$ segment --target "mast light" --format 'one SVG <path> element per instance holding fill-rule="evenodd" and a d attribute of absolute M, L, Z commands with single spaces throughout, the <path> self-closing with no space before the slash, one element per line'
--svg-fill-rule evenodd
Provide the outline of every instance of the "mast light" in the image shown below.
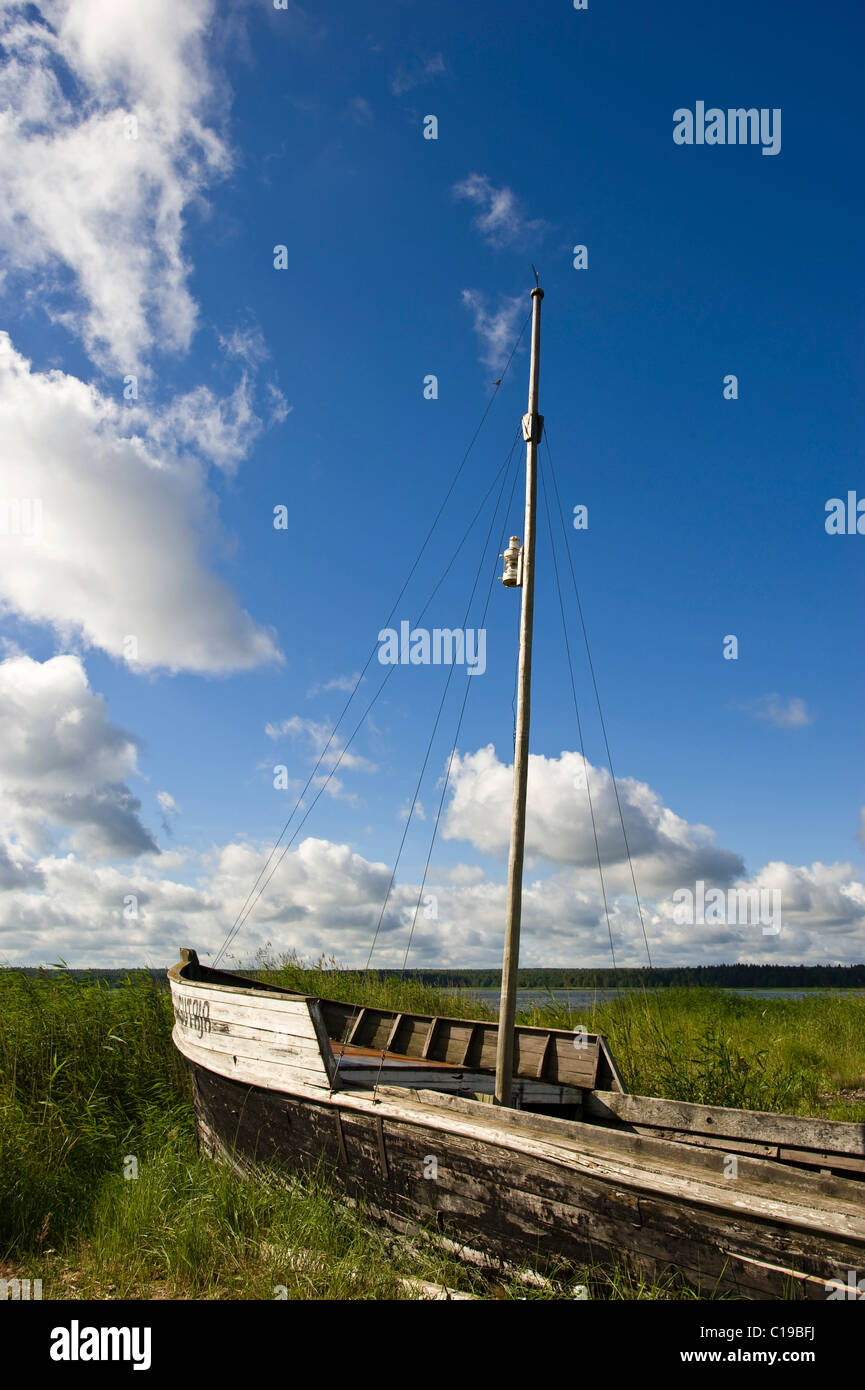
<path fill-rule="evenodd" d="M 511 536 L 509 548 L 502 554 L 505 562 L 502 583 L 508 587 L 520 587 L 522 583 L 523 554 L 519 537 Z"/>

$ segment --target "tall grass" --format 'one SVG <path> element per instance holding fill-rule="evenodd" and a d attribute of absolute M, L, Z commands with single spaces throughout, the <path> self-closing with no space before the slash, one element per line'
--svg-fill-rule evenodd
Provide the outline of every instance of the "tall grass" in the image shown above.
<path fill-rule="evenodd" d="M 865 996 L 816 993 L 801 999 L 760 999 L 709 989 L 671 988 L 654 992 L 612 996 L 583 1011 L 552 1000 L 525 1015 L 533 1023 L 572 1029 L 579 1022 L 605 1035 L 630 1092 L 708 1104 L 857 1121 L 865 1120 Z"/>

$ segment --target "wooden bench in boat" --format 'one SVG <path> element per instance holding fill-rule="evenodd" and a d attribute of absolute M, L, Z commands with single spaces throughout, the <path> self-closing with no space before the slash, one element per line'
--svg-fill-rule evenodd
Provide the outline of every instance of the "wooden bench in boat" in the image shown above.
<path fill-rule="evenodd" d="M 337 1058 L 342 1050 L 363 1049 L 379 1059 L 384 1051 L 386 1065 L 414 1061 L 419 1068 L 433 1062 L 440 1067 L 494 1073 L 498 1033 L 497 1023 L 415 1014 L 320 1000 L 322 1017 Z M 515 1032 L 513 1076 L 558 1087 L 624 1091 L 623 1083 L 603 1036 L 578 1030 L 568 1031 L 517 1025 Z"/>

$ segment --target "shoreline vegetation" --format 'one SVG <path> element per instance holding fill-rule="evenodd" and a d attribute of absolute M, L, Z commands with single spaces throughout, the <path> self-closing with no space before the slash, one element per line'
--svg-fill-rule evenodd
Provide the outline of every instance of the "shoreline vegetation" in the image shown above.
<path fill-rule="evenodd" d="M 423 1295 L 418 1280 L 483 1298 L 571 1298 L 581 1282 L 595 1298 L 638 1299 L 694 1298 L 673 1272 L 648 1282 L 622 1266 L 611 1275 L 588 1269 L 539 1287 L 514 1278 L 497 1282 L 457 1261 L 438 1245 L 401 1241 L 364 1222 L 362 1209 L 348 1208 L 335 1197 L 324 1171 L 289 1186 L 274 1173 L 252 1183 L 197 1153 L 189 1076 L 171 1040 L 171 1004 L 162 971 L 40 971 L 3 968 L 0 979 L 0 1278 L 42 1279 L 43 1298 L 318 1299 L 412 1299 Z M 582 1024 L 605 1033 L 630 1092 L 723 1105 L 865 1122 L 865 996 L 843 992 L 837 977 L 780 982 L 776 973 L 801 967 L 756 967 L 774 977 L 753 987 L 814 990 L 801 998 L 757 998 L 679 982 L 682 972 L 617 972 L 641 977 L 634 991 L 571 1008 L 552 997 L 521 1012 L 519 1021 L 567 1029 Z M 298 991 L 397 1009 L 487 1019 L 497 1016 L 489 1002 L 454 992 L 456 988 L 494 988 L 496 972 L 362 972 L 262 955 L 251 973 Z M 609 971 L 521 971 L 521 988 L 610 988 Z M 842 967 L 852 988 L 863 988 L 865 967 Z M 676 976 L 659 989 L 658 973 Z"/>
<path fill-rule="evenodd" d="M 865 964 L 782 965 L 733 963 L 693 967 L 611 968 L 590 969 L 566 967 L 521 967 L 518 973 L 518 989 L 568 989 L 663 988 L 674 986 L 700 988 L 781 989 L 865 989 Z M 329 972 L 342 978 L 416 980 L 428 987 L 448 990 L 501 988 L 501 970 L 496 968 L 383 970 L 339 969 L 334 961 L 321 961 L 314 969 L 325 978 Z M 107 983 L 121 983 L 131 974 L 147 974 L 164 984 L 167 968 L 89 968 L 0 966 L 15 970 L 26 976 L 50 976 L 61 972 L 79 980 L 103 980 Z M 257 971 L 276 968 L 265 949 L 258 959 Z M 248 968 L 235 963 L 224 968 L 244 974 Z"/>

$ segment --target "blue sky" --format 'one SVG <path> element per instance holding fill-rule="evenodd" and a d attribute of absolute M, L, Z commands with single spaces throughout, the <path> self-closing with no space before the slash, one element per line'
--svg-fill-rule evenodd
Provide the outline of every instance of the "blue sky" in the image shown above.
<path fill-rule="evenodd" d="M 862 464 L 861 109 L 855 100 L 863 20 L 853 3 L 824 14 L 805 4 L 649 5 L 377 4 L 154 3 L 146 16 L 118 1 L 62 0 L 52 7 L 6 5 L 2 14 L 4 350 L 0 421 L 7 503 L 39 502 L 39 535 L 4 534 L 0 684 L 0 957 L 19 962 L 169 963 L 181 943 L 214 952 L 232 923 L 347 697 L 341 686 L 362 668 L 484 410 L 529 308 L 533 262 L 544 286 L 541 402 L 567 520 L 576 504 L 588 507 L 588 530 L 568 528 L 655 962 L 863 959 L 862 536 L 826 534 L 827 499 L 865 493 Z M 262 945 L 365 962 L 447 669 L 398 668 L 235 945 L 242 956 Z M 495 965 L 501 949 L 518 594 L 494 583 L 487 619 L 487 667 L 472 686 L 427 887 L 435 906 L 417 928 L 410 965 Z M 609 955 L 585 805 L 572 790 L 577 743 L 544 515 L 540 514 L 529 847 L 523 959 L 532 964 L 607 964 Z M 526 403 L 526 334 L 397 617 L 414 619 L 508 451 Z M 645 962 L 573 602 L 568 616 L 620 964 Z M 400 963 L 467 677 L 457 667 L 373 963 Z M 778 888 L 785 908 L 779 934 L 733 921 L 681 926 L 672 919 L 672 893 L 696 883 Z M 673 112 L 695 106 L 781 110 L 781 146 L 675 144 Z M 459 627 L 490 516 L 485 512 L 427 614 L 427 626 Z M 375 659 L 358 694 L 360 714 L 386 670 Z M 738 636 L 738 660 L 722 658 L 726 635 Z M 588 247 L 588 268 L 573 268 L 575 245 Z M 736 374 L 738 399 L 723 399 L 726 375 Z"/>

